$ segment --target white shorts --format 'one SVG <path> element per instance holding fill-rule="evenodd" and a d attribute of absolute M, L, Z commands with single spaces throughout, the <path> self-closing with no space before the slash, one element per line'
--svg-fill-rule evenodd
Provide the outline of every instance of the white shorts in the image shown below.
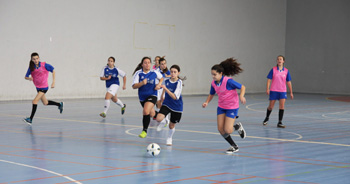
<path fill-rule="evenodd" d="M 115 84 L 112 84 L 108 89 L 107 87 L 107 92 L 113 95 L 114 96 L 115 96 L 119 88 L 119 85 Z"/>
<path fill-rule="evenodd" d="M 157 101 L 161 100 L 161 96 L 163 92 L 163 88 L 162 88 L 158 90 L 157 91 Z M 164 94 L 164 96 L 165 96 L 165 95 Z"/>

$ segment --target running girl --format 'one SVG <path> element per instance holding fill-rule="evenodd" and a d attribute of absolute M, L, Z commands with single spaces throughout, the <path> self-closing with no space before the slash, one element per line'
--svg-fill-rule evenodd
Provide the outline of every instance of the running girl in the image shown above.
<path fill-rule="evenodd" d="M 153 66 L 153 70 L 157 70 L 158 69 L 160 64 L 159 65 L 159 60 L 161 57 L 160 56 L 156 56 L 154 60 L 155 64 Z"/>
<path fill-rule="evenodd" d="M 287 83 L 290 93 L 291 99 L 295 98 L 294 97 L 293 95 L 292 88 L 291 77 L 288 69 L 284 67 L 285 60 L 284 56 L 280 55 L 277 58 L 277 66 L 273 67 L 270 71 L 267 77 L 267 81 L 266 92 L 268 96 L 269 94 L 269 105 L 267 109 L 265 120 L 264 119 L 263 124 L 264 126 L 268 124 L 270 114 L 271 114 L 273 108 L 276 101 L 277 100 L 279 100 L 279 120 L 277 126 L 279 128 L 285 128 L 285 126 L 282 122 L 283 117 L 284 113 L 284 105 L 287 98 L 287 90 L 286 85 Z"/>
<path fill-rule="evenodd" d="M 163 81 L 163 77 L 162 76 L 159 72 L 151 70 L 151 58 L 147 57 L 144 57 L 141 61 L 141 62 L 137 67 L 134 72 L 133 80 L 133 84 L 132 85 L 133 89 L 138 89 L 138 94 L 141 105 L 143 108 L 143 130 L 139 136 L 141 138 L 145 138 L 147 135 L 147 130 L 150 123 L 150 116 L 154 117 L 156 114 L 154 108 L 154 106 L 157 100 L 157 90 L 159 90 Z M 156 80 L 160 80 L 158 84 L 156 84 Z"/>
<path fill-rule="evenodd" d="M 119 106 L 121 107 L 121 114 L 123 115 L 125 112 L 126 104 L 122 104 L 124 103 L 118 98 L 116 94 L 119 88 L 120 84 L 118 76 L 124 77 L 123 78 L 123 88 L 121 89 L 125 90 L 126 88 L 126 76 L 125 72 L 116 67 L 115 66 L 115 59 L 114 57 L 110 57 L 109 56 L 107 65 L 103 67 L 103 68 L 100 75 L 100 79 L 106 81 L 106 85 L 107 91 L 105 97 L 105 102 L 104 111 L 99 115 L 104 118 L 105 118 L 108 110 L 110 106 L 110 99 Z"/>
<path fill-rule="evenodd" d="M 23 119 L 23 121 L 31 125 L 35 114 L 37 109 L 37 105 L 40 99 L 44 105 L 53 105 L 58 106 L 58 108 L 61 114 L 63 111 L 63 102 L 60 102 L 60 103 L 46 99 L 45 94 L 48 90 L 49 89 L 48 84 L 48 80 L 49 72 L 53 73 L 52 74 L 52 81 L 51 88 L 55 88 L 55 73 L 54 68 L 52 65 L 48 64 L 45 62 L 40 62 L 39 54 L 37 53 L 32 53 L 31 55 L 31 59 L 29 65 L 29 67 L 25 76 L 25 79 L 33 82 L 36 87 L 37 91 L 37 95 L 36 96 L 32 102 L 32 109 L 31 116 Z"/>
<path fill-rule="evenodd" d="M 160 65 L 158 69 L 158 70 L 162 75 L 164 79 L 163 82 L 163 84 L 165 84 L 164 82 L 165 80 L 170 78 L 170 72 L 167 67 L 167 60 L 166 62 L 165 58 L 160 58 L 159 61 Z M 161 95 L 164 93 L 162 88 L 158 90 L 157 96 L 157 100 L 156 107 L 159 109 L 161 107 L 162 101 L 161 102 L 162 97 L 165 97 Z"/>
<path fill-rule="evenodd" d="M 237 144 L 233 140 L 230 135 L 233 131 L 233 128 L 235 128 L 243 139 L 246 137 L 246 133 L 241 123 L 239 122 L 235 125 L 235 121 L 238 117 L 239 103 L 239 99 L 243 105 L 246 103 L 245 94 L 245 86 L 235 81 L 229 76 L 233 76 L 242 72 L 243 71 L 240 67 L 240 63 L 237 63 L 236 59 L 229 58 L 219 64 L 215 65 L 211 68 L 211 72 L 213 79 L 211 84 L 211 88 L 210 93 L 206 100 L 202 106 L 204 109 L 213 98 L 216 92 L 218 95 L 217 121 L 218 130 L 231 147 L 225 152 L 229 154 L 239 151 Z M 240 95 L 238 95 L 236 89 L 240 89 Z"/>
<path fill-rule="evenodd" d="M 171 77 L 170 79 L 166 79 L 164 83 L 161 87 L 163 88 L 163 92 L 162 96 L 163 96 L 165 92 L 165 97 L 161 108 L 157 116 L 156 120 L 160 123 L 157 129 L 157 130 L 162 128 L 165 124 L 161 123 L 170 112 L 171 118 L 170 117 L 169 131 L 168 136 L 166 141 L 166 145 L 171 146 L 172 144 L 172 138 L 175 131 L 175 127 L 176 123 L 179 123 L 182 115 L 183 107 L 183 103 L 181 94 L 182 90 L 182 80 L 178 77 L 180 73 L 180 67 L 177 65 L 173 65 L 170 69 Z"/>

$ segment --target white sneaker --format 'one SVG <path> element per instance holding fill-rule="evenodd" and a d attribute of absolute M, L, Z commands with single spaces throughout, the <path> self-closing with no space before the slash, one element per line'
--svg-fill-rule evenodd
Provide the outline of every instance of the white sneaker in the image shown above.
<path fill-rule="evenodd" d="M 172 138 L 167 138 L 166 143 L 167 146 L 172 146 Z"/>
<path fill-rule="evenodd" d="M 239 127 L 238 132 L 242 139 L 244 139 L 246 136 L 246 132 L 243 127 L 241 123 L 241 122 L 236 123 L 240 126 Z"/>
<path fill-rule="evenodd" d="M 157 127 L 157 131 L 161 131 L 164 126 L 165 128 L 166 123 L 162 123 L 164 122 L 162 120 Z"/>
<path fill-rule="evenodd" d="M 169 119 L 167 118 L 165 118 L 165 123 L 164 127 L 167 127 L 169 124 Z"/>

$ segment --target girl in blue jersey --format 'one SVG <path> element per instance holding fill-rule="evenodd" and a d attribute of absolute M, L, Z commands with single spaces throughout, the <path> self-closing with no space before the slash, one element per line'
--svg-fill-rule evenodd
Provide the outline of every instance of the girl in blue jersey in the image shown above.
<path fill-rule="evenodd" d="M 159 59 L 159 65 L 160 63 L 158 70 L 163 76 L 164 79 L 162 84 L 166 84 L 164 82 L 165 80 L 170 78 L 170 72 L 167 67 L 167 62 L 164 57 L 163 57 Z M 164 97 L 163 88 L 162 88 L 158 90 L 157 97 L 157 101 L 156 106 L 158 112 L 161 107 L 162 103 L 162 99 L 164 99 Z M 169 117 L 167 115 L 166 119 L 166 123 L 165 125 L 166 127 L 169 121 Z M 160 131 L 160 129 L 156 129 L 159 131 Z"/>
<path fill-rule="evenodd" d="M 211 72 L 213 79 L 209 96 L 202 106 L 204 109 L 213 98 L 216 92 L 218 95 L 217 122 L 218 131 L 230 145 L 230 148 L 225 153 L 231 154 L 238 151 L 239 149 L 236 143 L 232 139 L 230 135 L 233 131 L 233 129 L 237 130 L 243 140 L 246 136 L 246 133 L 241 123 L 239 121 L 235 126 L 235 121 L 238 117 L 239 103 L 240 100 L 242 104 L 246 104 L 245 93 L 245 86 L 235 81 L 229 76 L 233 76 L 242 72 L 243 71 L 240 67 L 240 64 L 236 62 L 237 59 L 229 58 L 219 64 L 215 65 L 211 68 Z M 240 89 L 240 93 L 238 96 L 237 89 Z"/>
<path fill-rule="evenodd" d="M 166 79 L 164 83 L 161 87 L 163 88 L 163 92 L 162 96 L 163 96 L 165 92 L 165 97 L 161 108 L 157 116 L 156 120 L 160 123 L 158 127 L 163 127 L 162 123 L 165 117 L 170 113 L 171 117 L 170 119 L 169 130 L 168 136 L 166 141 L 166 145 L 171 146 L 172 144 L 172 138 L 175 131 L 175 127 L 176 123 L 179 123 L 182 115 L 183 109 L 183 103 L 181 94 L 182 90 L 182 81 L 179 77 L 180 71 L 180 67 L 177 65 L 172 65 L 170 69 L 171 77 L 170 79 Z"/>
<path fill-rule="evenodd" d="M 37 103 L 38 103 L 40 99 L 44 105 L 53 105 L 57 106 L 60 111 L 61 114 L 63 110 L 63 102 L 60 102 L 60 103 L 46 99 L 45 95 L 49 88 L 48 85 L 48 76 L 50 71 L 52 74 L 52 81 L 51 88 L 55 88 L 55 73 L 54 68 L 52 65 L 48 64 L 45 62 L 40 62 L 39 54 L 37 53 L 32 53 L 30 62 L 29 67 L 25 76 L 25 79 L 33 82 L 36 87 L 37 91 L 37 95 L 36 96 L 32 102 L 32 109 L 31 116 L 24 119 L 22 120 L 31 125 L 32 121 L 36 112 L 37 107 Z"/>
<path fill-rule="evenodd" d="M 141 62 L 135 70 L 134 73 L 133 79 L 133 83 L 132 85 L 133 89 L 138 89 L 138 94 L 140 102 L 143 108 L 143 129 L 139 137 L 144 139 L 147 135 L 147 130 L 150 123 L 150 116 L 154 117 L 156 115 L 155 113 L 154 106 L 157 100 L 157 90 L 159 90 L 163 81 L 163 76 L 157 71 L 151 70 L 151 58 L 147 57 L 143 57 L 145 58 L 142 58 Z M 156 84 L 156 82 L 158 79 L 160 83 Z"/>
<path fill-rule="evenodd" d="M 110 57 L 109 56 L 107 65 L 103 67 L 103 68 L 100 75 L 100 79 L 106 81 L 106 85 L 107 91 L 105 97 L 105 102 L 104 111 L 99 115 L 104 118 L 105 118 L 108 110 L 110 106 L 110 99 L 119 106 L 121 107 L 121 114 L 124 114 L 126 106 L 117 96 L 116 94 L 120 85 L 119 79 L 118 76 L 124 77 L 123 78 L 123 88 L 121 89 L 125 90 L 126 88 L 126 76 L 125 72 L 116 67 L 115 66 L 115 59 L 114 57 Z"/>

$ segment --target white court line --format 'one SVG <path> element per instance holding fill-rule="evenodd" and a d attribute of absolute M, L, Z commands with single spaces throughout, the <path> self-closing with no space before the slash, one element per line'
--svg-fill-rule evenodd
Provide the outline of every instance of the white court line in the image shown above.
<path fill-rule="evenodd" d="M 329 115 L 336 114 L 334 115 L 339 114 L 344 114 L 342 113 L 347 114 L 349 114 L 350 112 L 350 111 L 338 111 L 340 112 L 328 113 L 322 114 L 322 117 L 329 119 L 337 120 L 342 121 L 349 121 L 350 118 L 338 118 L 326 116 Z"/>
<path fill-rule="evenodd" d="M 266 102 L 258 102 L 260 103 L 249 104 L 251 105 L 246 105 L 246 109 L 253 111 L 260 112 L 265 112 L 265 110 L 257 110 L 249 107 L 251 106 L 261 104 L 266 104 Z"/>
<path fill-rule="evenodd" d="M 261 139 L 272 140 L 288 142 L 308 143 L 313 144 L 319 144 L 326 145 L 341 146 L 350 147 L 350 145 L 348 144 L 341 144 L 335 143 L 321 142 L 309 141 L 285 139 L 271 138 L 267 137 L 247 136 L 247 138 L 252 138 Z M 38 119 L 44 119 L 61 121 L 74 122 L 86 123 L 95 124 L 101 124 L 100 122 L 88 121 L 79 120 L 65 119 L 51 118 L 39 117 L 35 117 Z M 217 135 L 220 133 L 208 132 L 202 131 L 186 130 L 176 129 L 176 131 L 181 131 L 186 132 L 197 133 L 208 134 Z M 129 125 L 113 123 L 104 123 L 102 124 L 117 126 L 132 127 L 137 128 L 135 127 L 142 128 L 142 126 L 133 125 Z M 16 117 L 24 117 L 19 115 L 0 114 L 1 115 Z M 237 135 L 232 135 L 235 136 L 239 136 Z"/>
<path fill-rule="evenodd" d="M 67 176 L 65 176 L 59 173 L 45 169 L 29 165 L 18 163 L 5 160 L 0 160 L 2 162 L 13 164 L 21 166 L 28 167 L 36 169 L 50 173 L 61 177 L 66 178 L 66 179 L 78 184 L 82 184 L 82 183 Z"/>

